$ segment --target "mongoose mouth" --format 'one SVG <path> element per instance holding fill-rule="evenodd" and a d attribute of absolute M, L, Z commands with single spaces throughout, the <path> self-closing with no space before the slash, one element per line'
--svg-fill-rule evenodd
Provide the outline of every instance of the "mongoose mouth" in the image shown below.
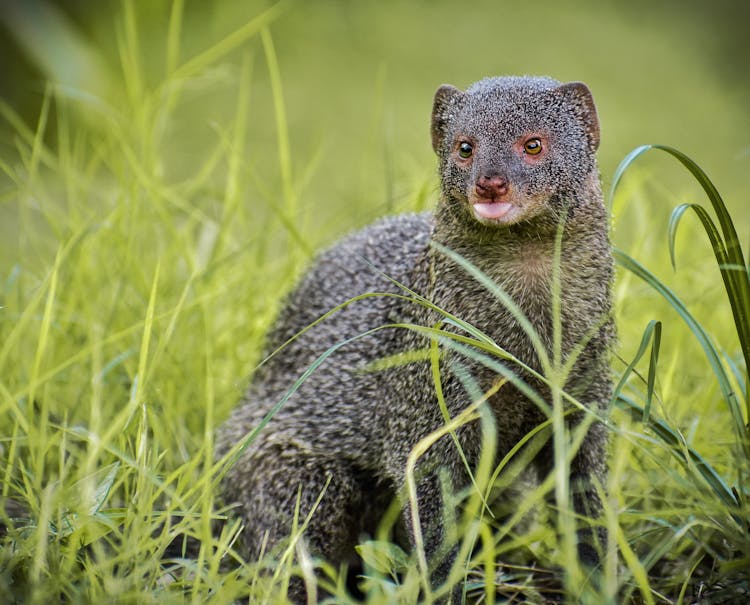
<path fill-rule="evenodd" d="M 491 220 L 496 221 L 503 218 L 513 207 L 512 202 L 494 201 L 473 202 L 473 207 L 475 215 L 478 219 Z"/>

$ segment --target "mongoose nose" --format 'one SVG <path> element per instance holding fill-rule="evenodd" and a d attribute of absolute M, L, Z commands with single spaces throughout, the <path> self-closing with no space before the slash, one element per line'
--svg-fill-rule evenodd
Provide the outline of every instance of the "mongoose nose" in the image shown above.
<path fill-rule="evenodd" d="M 492 199 L 506 195 L 508 192 L 508 182 L 506 178 L 497 175 L 489 176 L 483 175 L 478 180 L 475 186 L 475 189 L 478 196 L 483 198 Z"/>

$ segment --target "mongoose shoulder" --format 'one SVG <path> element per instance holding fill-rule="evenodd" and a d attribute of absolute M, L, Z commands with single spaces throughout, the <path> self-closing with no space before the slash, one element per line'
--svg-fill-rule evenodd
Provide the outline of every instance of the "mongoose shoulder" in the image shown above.
<path fill-rule="evenodd" d="M 554 342 L 553 270 L 559 268 L 562 355 L 578 354 L 566 386 L 585 405 L 604 412 L 612 391 L 607 357 L 613 338 L 611 307 L 612 258 L 595 154 L 599 144 L 599 124 L 591 94 L 585 85 L 532 77 L 500 77 L 481 80 L 464 91 L 444 84 L 435 94 L 431 124 L 432 145 L 438 157 L 441 193 L 435 212 L 386 218 L 349 236 L 320 255 L 289 298 L 267 340 L 270 352 L 336 306 L 363 293 L 384 293 L 356 300 L 301 335 L 257 371 L 247 395 L 220 430 L 218 452 L 225 452 L 257 426 L 311 364 L 327 350 L 331 355 L 302 383 L 238 459 L 223 482 L 223 494 L 245 520 L 244 541 L 251 555 L 257 555 L 266 535 L 271 546 L 288 537 L 297 499 L 301 495 L 300 514 L 305 516 L 325 487 L 325 493 L 304 535 L 312 552 L 335 563 L 349 560 L 363 531 L 373 533 L 380 516 L 404 484 L 407 456 L 422 438 L 444 425 L 428 360 L 417 360 L 373 371 L 373 362 L 428 346 L 427 336 L 404 325 L 435 326 L 442 317 L 436 310 L 409 300 L 400 284 L 482 331 L 497 344 L 536 371 L 541 371 L 538 351 L 505 304 L 444 252 L 445 247 L 461 255 L 502 288 L 530 321 L 548 353 Z M 429 558 L 443 551 L 442 492 L 437 466 L 458 490 L 468 481 L 456 443 L 447 438 L 437 442 L 426 456 L 417 494 Z M 497 426 L 497 458 L 502 456 L 547 416 L 516 387 L 501 388 L 488 402 Z M 582 484 L 572 502 L 577 512 L 596 516 L 602 508 L 594 484 L 604 482 L 605 428 L 594 422 L 571 464 L 571 479 Z M 441 362 L 443 391 L 450 414 L 457 414 L 472 402 L 455 370 L 459 366 L 484 391 L 497 381 L 496 373 L 456 351 L 448 351 Z M 468 425 L 461 430 L 461 444 L 470 463 L 478 461 L 481 439 L 478 426 Z M 541 472 L 548 472 L 554 462 L 549 448 L 534 460 Z M 435 582 L 443 580 L 451 564 L 450 553 L 442 562 L 436 561 Z M 591 564 L 597 553 L 584 536 L 578 551 Z M 517 374 L 544 396 L 544 385 L 516 367 Z"/>

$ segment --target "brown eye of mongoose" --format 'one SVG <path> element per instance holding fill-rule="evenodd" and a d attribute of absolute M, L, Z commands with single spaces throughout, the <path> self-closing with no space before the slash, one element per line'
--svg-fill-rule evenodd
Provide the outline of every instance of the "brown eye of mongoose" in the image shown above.
<path fill-rule="evenodd" d="M 462 142 L 459 146 L 458 150 L 458 154 L 461 158 L 466 159 L 470 158 L 473 153 L 473 148 L 471 144 L 467 142 Z"/>
<path fill-rule="evenodd" d="M 538 138 L 531 138 L 524 143 L 524 152 L 531 155 L 535 155 L 541 152 L 542 148 L 542 141 Z"/>

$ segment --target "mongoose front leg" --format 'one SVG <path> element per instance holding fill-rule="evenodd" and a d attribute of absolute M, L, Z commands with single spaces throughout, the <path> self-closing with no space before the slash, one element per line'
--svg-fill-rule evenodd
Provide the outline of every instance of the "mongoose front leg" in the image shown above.
<path fill-rule="evenodd" d="M 606 450 L 606 427 L 598 422 L 590 427 L 581 446 L 572 461 L 570 472 L 570 486 L 574 511 L 578 517 L 586 521 L 579 521 L 578 538 L 578 555 L 581 562 L 588 567 L 597 567 L 600 562 L 600 554 L 606 544 L 607 536 L 605 527 L 593 524 L 600 518 L 603 507 L 599 491 L 603 486 L 606 474 L 605 462 Z"/>
<path fill-rule="evenodd" d="M 586 435 L 571 462 L 569 473 L 569 487 L 571 496 L 573 511 L 578 519 L 577 538 L 578 559 L 587 567 L 594 568 L 600 564 L 600 553 L 606 542 L 606 531 L 602 526 L 592 529 L 601 515 L 602 505 L 599 490 L 603 485 L 606 475 L 605 459 L 606 453 L 606 427 L 598 422 L 589 427 Z M 537 456 L 536 465 L 540 478 L 546 477 L 553 471 L 555 463 L 552 443 L 550 441 Z M 550 500 L 554 500 L 554 495 L 550 494 Z"/>
<path fill-rule="evenodd" d="M 242 515 L 249 521 L 242 537 L 249 559 L 256 559 L 264 551 L 280 557 L 290 538 L 301 541 L 311 556 L 339 563 L 352 561 L 362 527 L 364 512 L 368 510 L 367 494 L 362 481 L 346 461 L 312 453 L 292 443 L 280 442 L 265 442 L 262 437 L 255 445 L 255 449 L 239 459 L 225 481 L 224 491 L 231 500 L 239 503 Z M 287 597 L 294 603 L 307 603 L 311 599 L 322 595 L 307 595 L 302 578 L 291 576 Z M 293 535 L 295 525 L 301 534 Z"/>

